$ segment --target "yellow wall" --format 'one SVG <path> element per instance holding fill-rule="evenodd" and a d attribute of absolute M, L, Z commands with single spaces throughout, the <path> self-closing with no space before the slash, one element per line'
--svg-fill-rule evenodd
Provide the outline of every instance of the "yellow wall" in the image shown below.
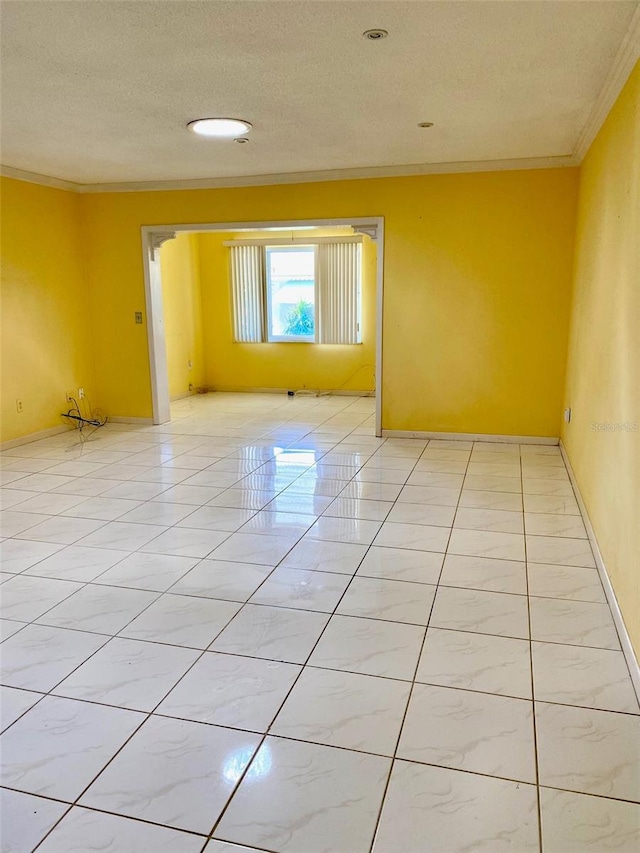
<path fill-rule="evenodd" d="M 82 256 L 80 197 L 69 192 L 1 178 L 2 223 L 1 230 L 1 383 L 2 399 L 0 440 L 5 441 L 64 424 L 59 414 L 67 409 L 65 393 L 83 387 L 92 403 L 95 386 L 89 297 Z M 23 401 L 23 412 L 19 414 L 16 407 L 17 398 Z"/>
<path fill-rule="evenodd" d="M 565 401 L 572 409 L 571 423 L 563 428 L 563 438 L 628 629 L 636 649 L 640 651 L 640 432 L 640 241 L 640 68 L 638 64 L 582 164 L 576 242 L 575 278 Z M 627 430 L 617 424 L 630 424 Z"/>
<path fill-rule="evenodd" d="M 197 234 L 180 234 L 174 239 L 163 243 L 160 253 L 162 279 L 163 309 L 170 397 L 175 398 L 188 394 L 191 386 L 195 389 L 205 384 L 203 336 L 203 325 L 200 284 L 199 242 Z"/>
<path fill-rule="evenodd" d="M 199 234 L 204 325 L 206 330 L 206 368 L 207 384 L 215 388 L 237 390 L 242 388 L 319 389 L 372 391 L 375 383 L 375 342 L 376 260 L 375 245 L 365 236 L 363 245 L 362 308 L 362 345 L 347 346 L 298 343 L 292 344 L 246 344 L 233 342 L 231 293 L 229 279 L 229 249 L 222 243 L 232 238 L 246 239 L 284 236 L 277 233 Z M 315 229 L 299 234 L 310 238 L 339 232 Z M 352 229 L 341 229 L 340 233 L 349 233 Z"/>
<path fill-rule="evenodd" d="M 140 226 L 156 224 L 259 221 L 376 216 L 385 216 L 385 288 L 383 346 L 383 424 L 384 428 L 558 436 L 565 364 L 578 169 L 558 169 L 514 172 L 446 175 L 242 188 L 85 195 L 81 198 L 94 304 L 97 374 L 103 407 L 111 414 L 147 417 L 151 414 L 146 330 L 133 324 L 133 312 L 144 306 Z"/>

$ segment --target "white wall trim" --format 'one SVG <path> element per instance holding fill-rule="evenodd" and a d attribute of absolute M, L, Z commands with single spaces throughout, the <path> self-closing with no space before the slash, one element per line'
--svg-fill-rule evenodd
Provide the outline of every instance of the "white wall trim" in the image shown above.
<path fill-rule="evenodd" d="M 30 172 L 4 165 L 0 165 L 0 174 L 4 177 L 10 178 L 21 181 L 79 193 L 83 192 L 81 184 L 76 183 L 46 175 Z"/>
<path fill-rule="evenodd" d="M 74 427 L 63 426 L 54 427 L 42 430 L 0 443 L 0 451 L 6 450 L 34 442 L 46 438 L 65 432 L 74 431 Z"/>
<path fill-rule="evenodd" d="M 211 221 L 203 223 L 184 223 L 167 226 L 158 225 L 142 226 L 142 233 L 149 235 L 169 229 L 176 233 L 196 233 L 250 231 L 259 231 L 276 228 L 283 230 L 305 227 L 321 228 L 354 226 L 354 229 L 363 225 L 380 228 L 379 221 L 384 217 L 378 216 L 366 217 L 341 218 L 329 219 L 311 219 L 307 218 L 283 220 L 221 222 Z"/>
<path fill-rule="evenodd" d="M 526 444 L 558 445 L 559 439 L 555 437 L 522 436 L 498 434 L 484 434 L 424 431 L 411 431 L 382 429 L 382 436 L 390 438 L 431 439 L 457 440 L 466 441 Z"/>
<path fill-rule="evenodd" d="M 306 236 L 282 238 L 283 237 L 234 239 L 223 241 L 224 247 L 255 246 L 287 246 L 299 244 L 304 245 L 343 244 L 361 244 L 363 241 L 363 234 L 356 234 L 352 235 L 332 236 Z"/>
<path fill-rule="evenodd" d="M 134 417 L 112 416 L 108 416 L 108 422 L 117 423 L 130 424 L 149 425 L 153 425 L 153 418 L 145 417 Z"/>
<path fill-rule="evenodd" d="M 375 411 L 375 423 L 374 432 L 376 437 L 382 437 L 383 403 L 383 357 L 384 335 L 384 277 L 385 233 L 385 217 L 377 217 L 377 234 L 374 241 L 376 245 L 376 301 L 375 334 L 375 373 L 374 377 Z"/>
<path fill-rule="evenodd" d="M 370 390 L 362 389 L 315 389 L 285 388 L 281 387 L 277 388 L 241 386 L 233 386 L 216 385 L 208 387 L 208 391 L 212 393 L 260 393 L 267 394 L 286 395 L 291 390 L 301 397 L 314 395 L 319 396 L 335 396 L 368 397 L 373 398 L 374 394 Z"/>
<path fill-rule="evenodd" d="M 579 486 L 564 444 L 560 440 L 560 448 L 582 516 L 590 543 L 592 547 L 596 564 L 608 603 L 612 612 L 614 622 L 636 694 L 640 701 L 640 666 L 631 642 L 617 598 L 598 543 L 596 535 L 581 494 Z"/>
<path fill-rule="evenodd" d="M 574 157 L 578 163 L 582 161 L 620 93 L 640 56 L 640 4 L 633 15 L 628 29 L 622 41 L 600 92 L 594 104 L 586 123 L 579 136 L 574 150 Z"/>
<path fill-rule="evenodd" d="M 8 166 L 0 166 L 0 174 L 29 182 L 73 191 L 82 194 L 139 192 L 196 189 L 214 189 L 324 182 L 367 179 L 417 176 L 422 175 L 544 169 L 570 167 L 580 165 L 574 154 L 544 157 L 413 164 L 313 171 L 306 172 L 209 178 L 82 184 L 21 170 Z"/>
<path fill-rule="evenodd" d="M 162 275 L 159 251 L 163 243 L 176 237 L 176 231 L 149 230 L 142 227 L 143 272 L 145 295 L 146 321 L 152 403 L 152 423 L 157 424 L 165 423 L 171 420 L 166 341 L 164 327 L 164 313 L 162 287 Z"/>

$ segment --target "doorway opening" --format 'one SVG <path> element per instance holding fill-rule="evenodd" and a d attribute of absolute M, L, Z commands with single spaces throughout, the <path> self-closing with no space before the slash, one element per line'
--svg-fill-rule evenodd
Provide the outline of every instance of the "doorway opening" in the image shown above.
<path fill-rule="evenodd" d="M 364 218 L 143 226 L 142 235 L 149 354 L 154 425 L 171 420 L 171 401 L 198 391 L 267 391 L 304 394 L 342 394 L 375 396 L 375 433 L 381 435 L 382 387 L 382 328 L 384 221 L 381 217 Z"/>

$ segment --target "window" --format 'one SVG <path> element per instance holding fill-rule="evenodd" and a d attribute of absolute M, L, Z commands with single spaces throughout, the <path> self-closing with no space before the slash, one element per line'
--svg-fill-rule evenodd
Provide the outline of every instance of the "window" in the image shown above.
<path fill-rule="evenodd" d="M 300 341 L 315 342 L 316 335 L 315 307 L 316 303 L 315 250 L 313 246 L 297 246 L 293 247 L 266 247 L 266 283 L 268 322 L 267 337 L 269 342 L 288 341 Z"/>
<path fill-rule="evenodd" d="M 231 275 L 234 321 L 234 341 L 239 342 L 300 342 L 330 344 L 361 344 L 361 243 L 359 239 L 328 240 L 312 245 L 270 245 L 258 243 L 231 243 Z"/>

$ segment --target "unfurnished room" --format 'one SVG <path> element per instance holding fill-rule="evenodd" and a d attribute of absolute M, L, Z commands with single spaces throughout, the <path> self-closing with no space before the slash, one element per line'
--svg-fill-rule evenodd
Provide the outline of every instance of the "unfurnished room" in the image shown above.
<path fill-rule="evenodd" d="M 0 0 L 0 393 L 0 853 L 638 853 L 640 839 L 640 1 L 613 0 Z"/>

